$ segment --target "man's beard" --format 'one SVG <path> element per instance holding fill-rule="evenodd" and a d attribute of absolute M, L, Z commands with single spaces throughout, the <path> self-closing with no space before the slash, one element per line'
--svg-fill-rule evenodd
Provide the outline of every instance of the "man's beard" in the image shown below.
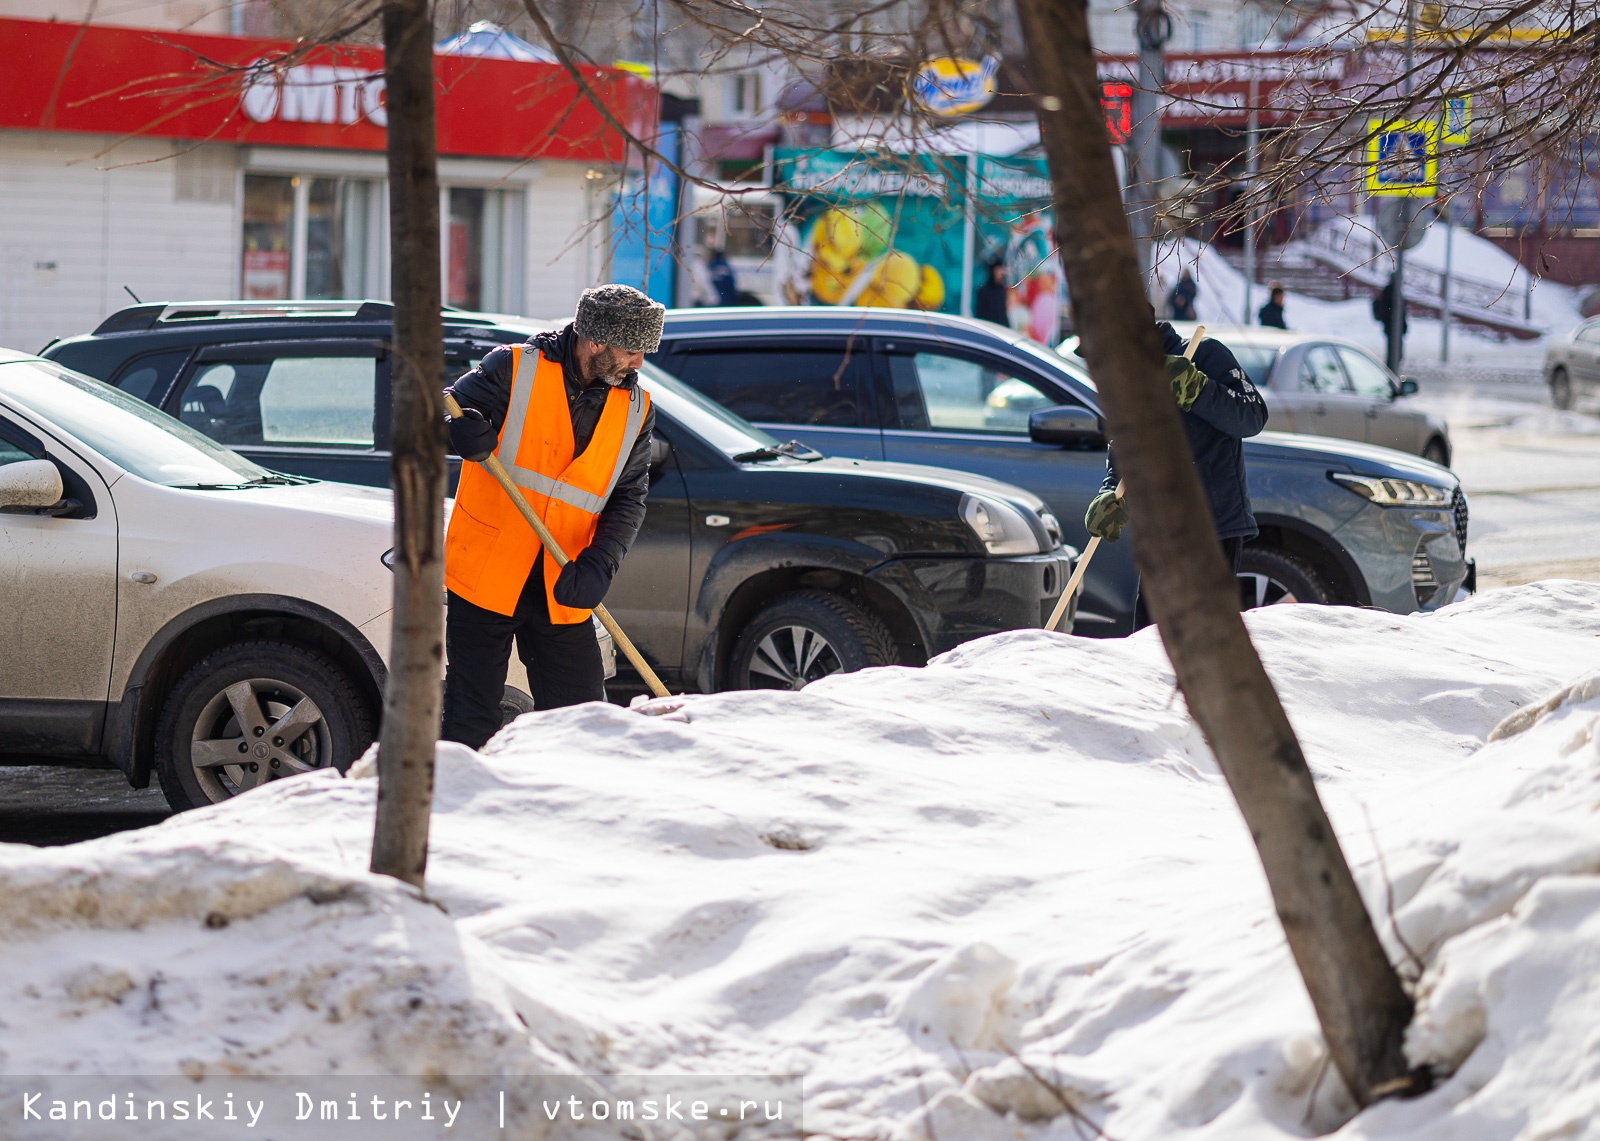
<path fill-rule="evenodd" d="M 584 378 L 586 382 L 602 381 L 613 386 L 624 382 L 632 370 L 626 368 L 627 354 L 611 347 L 601 347 L 589 360 L 584 370 Z"/>

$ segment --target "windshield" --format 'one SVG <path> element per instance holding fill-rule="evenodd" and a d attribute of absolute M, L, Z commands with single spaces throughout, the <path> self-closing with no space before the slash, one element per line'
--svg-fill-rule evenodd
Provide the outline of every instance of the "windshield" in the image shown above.
<path fill-rule="evenodd" d="M 1228 345 L 1252 384 L 1258 387 L 1265 387 L 1279 351 L 1276 347 L 1242 344 Z"/>
<path fill-rule="evenodd" d="M 119 467 L 147 481 L 168 486 L 231 486 L 272 476 L 267 470 L 218 444 L 196 430 L 105 383 L 40 359 L 0 364 L 0 393 L 93 449 Z"/>
<path fill-rule="evenodd" d="M 768 449 L 776 449 L 781 445 L 778 440 L 647 361 L 640 371 L 641 382 L 664 412 L 730 457 Z"/>

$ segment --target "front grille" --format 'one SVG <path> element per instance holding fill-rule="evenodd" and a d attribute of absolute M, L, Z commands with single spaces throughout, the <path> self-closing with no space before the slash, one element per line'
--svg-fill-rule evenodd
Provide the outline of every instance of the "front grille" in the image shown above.
<path fill-rule="evenodd" d="M 1456 536 L 1463 555 L 1467 548 L 1469 512 L 1467 501 L 1463 492 L 1459 486 L 1453 492 L 1452 508 L 1454 517 Z"/>
<path fill-rule="evenodd" d="M 1414 589 L 1419 607 L 1425 607 L 1432 599 L 1440 587 L 1430 557 L 1420 544 L 1413 556 L 1411 570 Z"/>

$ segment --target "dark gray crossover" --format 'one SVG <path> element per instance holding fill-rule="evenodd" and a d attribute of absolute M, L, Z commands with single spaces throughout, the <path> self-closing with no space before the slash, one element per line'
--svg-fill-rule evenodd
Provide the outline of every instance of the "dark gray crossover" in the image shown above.
<path fill-rule="evenodd" d="M 1066 542 L 1082 547 L 1087 539 L 1082 515 L 1106 473 L 1106 449 L 1096 389 L 1082 364 L 990 323 L 907 311 L 799 307 L 670 311 L 657 363 L 714 400 L 776 435 L 791 436 L 831 454 L 961 469 L 1019 485 L 1039 494 L 1062 524 Z M 1467 503 L 1456 476 L 1439 465 L 1367 444 L 1269 431 L 1243 442 L 1250 494 L 1260 533 L 1245 549 L 1240 572 L 1241 606 L 1297 601 L 1377 606 L 1398 613 L 1437 608 L 1474 584 L 1466 552 Z M 1134 627 L 1137 578 L 1126 533 L 1122 542 L 1103 546 L 1088 570 L 1075 630 L 1079 634 L 1124 634 Z"/>

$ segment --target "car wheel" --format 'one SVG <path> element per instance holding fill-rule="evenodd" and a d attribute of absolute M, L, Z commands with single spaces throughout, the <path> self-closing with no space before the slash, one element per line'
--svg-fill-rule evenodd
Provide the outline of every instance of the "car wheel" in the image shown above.
<path fill-rule="evenodd" d="M 162 789 L 175 812 L 219 802 L 278 777 L 330 767 L 345 771 L 374 738 L 374 721 L 366 702 L 341 668 L 319 651 L 285 643 L 258 641 L 231 645 L 212 652 L 188 670 L 167 697 L 157 726 L 156 769 Z"/>
<path fill-rule="evenodd" d="M 500 706 L 502 717 L 501 728 L 522 714 L 536 711 L 536 705 L 532 696 L 513 686 L 505 685 Z"/>
<path fill-rule="evenodd" d="M 1444 467 L 1448 467 L 1450 460 L 1450 452 L 1447 444 L 1440 438 L 1436 436 L 1429 440 L 1421 454 L 1424 459 Z"/>
<path fill-rule="evenodd" d="M 1552 372 L 1549 383 L 1551 392 L 1552 403 L 1557 410 L 1568 410 L 1572 409 L 1573 397 L 1571 383 L 1569 375 L 1565 369 L 1558 367 Z"/>
<path fill-rule="evenodd" d="M 1243 552 L 1237 574 L 1241 611 L 1271 605 L 1294 603 L 1329 604 L 1332 600 L 1332 592 L 1313 567 L 1303 559 L 1276 549 L 1248 546 Z"/>
<path fill-rule="evenodd" d="M 894 663 L 898 658 L 897 646 L 888 628 L 874 615 L 839 596 L 823 592 L 805 591 L 782 595 L 759 610 L 741 632 L 735 644 L 728 675 L 729 689 L 798 689 L 827 675 Z"/>

